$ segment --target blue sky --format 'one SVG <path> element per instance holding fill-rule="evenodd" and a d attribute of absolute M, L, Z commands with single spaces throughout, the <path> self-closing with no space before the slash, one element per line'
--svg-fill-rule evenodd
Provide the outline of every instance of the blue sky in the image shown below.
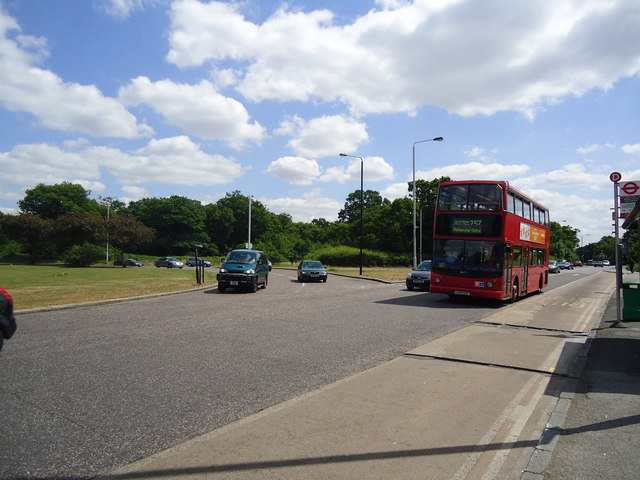
<path fill-rule="evenodd" d="M 275 213 L 289 213 L 295 221 L 335 220 L 348 194 L 360 188 L 360 160 L 337 155 L 341 152 L 364 158 L 364 185 L 390 199 L 408 196 L 407 183 L 411 179 L 413 143 L 442 135 L 445 141 L 416 144 L 416 178 L 504 179 L 550 208 L 553 220 L 578 228 L 585 245 L 612 233 L 613 187 L 608 174 L 618 170 L 625 181 L 640 180 L 640 6 L 636 0 L 543 0 L 523 3 L 506 0 L 362 0 L 217 2 L 200 0 L 0 0 L 0 212 L 15 213 L 25 190 L 41 183 L 79 182 L 97 197 L 114 197 L 126 202 L 146 197 L 182 196 L 210 203 L 235 190 L 252 195 Z"/>

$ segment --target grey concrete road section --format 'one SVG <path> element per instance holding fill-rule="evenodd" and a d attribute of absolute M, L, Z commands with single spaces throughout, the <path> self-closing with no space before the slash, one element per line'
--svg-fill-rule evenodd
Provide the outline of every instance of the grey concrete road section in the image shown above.
<path fill-rule="evenodd" d="M 459 330 L 386 363 L 266 410 L 103 476 L 104 480 L 144 478 L 234 479 L 239 478 L 282 479 L 355 479 L 520 479 L 558 403 L 558 396 L 584 346 L 586 332 L 599 323 L 614 286 L 614 275 L 604 273 L 587 277 L 554 291 L 522 300 L 475 325 Z"/>

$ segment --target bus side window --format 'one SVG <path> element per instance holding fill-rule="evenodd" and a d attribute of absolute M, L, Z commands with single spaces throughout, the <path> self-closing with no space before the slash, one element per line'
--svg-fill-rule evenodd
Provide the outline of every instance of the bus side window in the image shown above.
<path fill-rule="evenodd" d="M 518 266 L 522 266 L 522 247 L 520 246 L 514 246 L 512 247 L 513 253 L 513 265 L 514 267 Z"/>
<path fill-rule="evenodd" d="M 511 213 L 515 213 L 515 199 L 512 193 L 508 193 L 507 197 L 507 201 L 506 210 Z"/>

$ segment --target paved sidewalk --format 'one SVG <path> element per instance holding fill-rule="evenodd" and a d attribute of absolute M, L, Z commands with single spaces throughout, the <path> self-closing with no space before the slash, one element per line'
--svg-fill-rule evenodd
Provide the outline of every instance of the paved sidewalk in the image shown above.
<path fill-rule="evenodd" d="M 542 479 L 549 480 L 601 479 L 622 480 L 638 478 L 640 463 L 640 321 L 624 321 L 622 326 L 614 326 L 617 320 L 615 297 L 611 298 L 604 316 L 592 338 L 585 367 L 574 391 L 564 392 L 556 416 L 560 424 L 550 424 L 546 434 L 550 444 L 556 445 L 550 454 L 550 463 L 542 456 L 537 459 L 540 463 L 532 462 L 531 468 L 539 474 L 522 477 L 526 480 Z M 638 281 L 638 274 L 624 274 L 624 280 Z"/>
<path fill-rule="evenodd" d="M 559 411 L 568 411 L 570 387 L 580 375 L 589 343 L 598 344 L 588 335 L 600 324 L 616 281 L 613 274 L 603 271 L 546 293 L 521 300 L 475 324 L 413 350 L 389 362 L 284 403 L 107 474 L 101 479 L 156 479 L 165 478 L 216 479 L 258 478 L 263 479 L 483 479 L 518 479 L 538 475 L 548 466 L 551 472 L 563 470 L 562 461 L 570 451 L 564 439 L 580 438 L 581 428 L 595 422 L 568 414 L 566 427 L 561 424 Z M 637 428 L 638 419 L 621 411 L 612 416 L 613 423 L 595 423 L 614 435 L 621 428 Z M 607 385 L 610 396 L 622 393 Z M 622 335 L 630 329 L 614 329 Z"/>

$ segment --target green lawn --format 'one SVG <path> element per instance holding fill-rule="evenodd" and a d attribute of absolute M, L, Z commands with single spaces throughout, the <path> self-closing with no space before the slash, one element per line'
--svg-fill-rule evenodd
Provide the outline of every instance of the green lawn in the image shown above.
<path fill-rule="evenodd" d="M 140 268 L 132 267 L 96 266 L 85 268 L 73 268 L 62 266 L 20 265 L 0 265 L 0 284 L 13 296 L 16 309 L 25 309 L 39 307 L 127 297 L 149 294 L 183 290 L 197 287 L 194 269 Z M 215 283 L 216 269 L 208 268 L 205 271 L 205 283 L 211 285 Z"/>

